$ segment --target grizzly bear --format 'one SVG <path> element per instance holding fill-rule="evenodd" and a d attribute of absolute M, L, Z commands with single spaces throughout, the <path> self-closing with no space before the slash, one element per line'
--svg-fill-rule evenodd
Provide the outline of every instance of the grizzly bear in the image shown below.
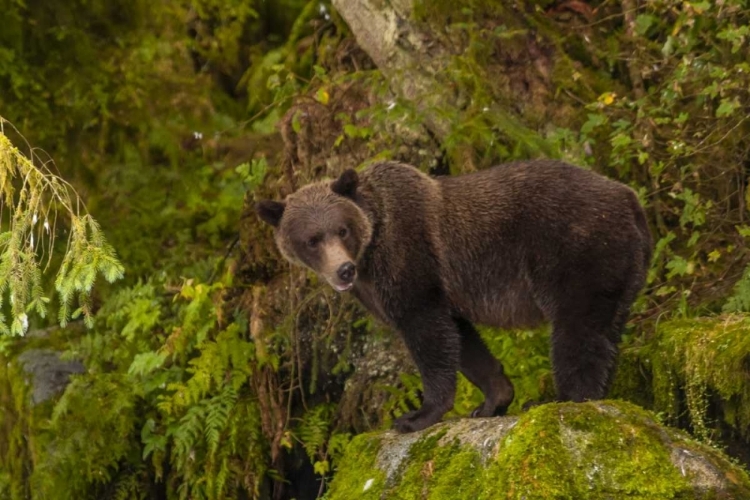
<path fill-rule="evenodd" d="M 282 201 L 262 201 L 255 206 L 260 218 L 274 227 L 276 245 L 287 260 L 313 270 L 339 292 L 350 291 L 376 317 L 400 332 L 419 370 L 424 385 L 422 408 L 399 417 L 393 426 L 401 433 L 421 430 L 439 421 L 454 404 L 457 369 L 482 391 L 485 400 L 471 416 L 502 416 L 514 398 L 514 389 L 500 362 L 492 355 L 474 327 L 475 323 L 504 328 L 531 327 L 545 321 L 552 322 L 551 357 L 558 400 L 579 402 L 604 398 L 613 379 L 619 340 L 633 302 L 644 284 L 651 255 L 652 241 L 644 212 L 631 188 L 592 172 L 551 159 L 510 163 L 466 175 L 433 178 L 408 165 L 391 162 L 374 164 L 360 173 L 347 169 L 337 180 L 306 185 Z"/>

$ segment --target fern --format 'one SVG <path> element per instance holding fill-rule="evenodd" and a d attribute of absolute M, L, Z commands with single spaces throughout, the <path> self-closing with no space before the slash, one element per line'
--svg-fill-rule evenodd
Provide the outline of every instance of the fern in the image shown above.
<path fill-rule="evenodd" d="M 214 455 L 219 445 L 221 433 L 225 430 L 230 412 L 235 406 L 237 399 L 237 392 L 235 388 L 230 385 L 226 385 L 220 394 L 207 401 L 207 413 L 205 421 L 205 434 L 210 456 Z"/>
<path fill-rule="evenodd" d="M 142 490 L 143 476 L 142 478 L 143 468 L 134 472 L 128 473 L 125 471 L 124 477 L 121 477 L 117 480 L 113 497 L 113 500 L 141 500 L 146 498 L 146 492 Z"/>
<path fill-rule="evenodd" d="M 221 461 L 219 469 L 215 475 L 215 479 L 213 482 L 213 489 L 216 497 L 221 497 L 230 479 L 231 473 L 228 457 L 224 456 Z"/>
<path fill-rule="evenodd" d="M 263 438 L 260 434 L 260 418 L 255 402 L 240 400 L 238 392 L 230 381 L 215 396 L 201 400 L 189 408 L 176 424 L 172 426 L 172 436 L 174 444 L 174 455 L 171 461 L 176 474 L 182 477 L 181 498 L 207 497 L 212 498 L 222 498 L 227 496 L 233 487 L 254 483 L 256 495 L 262 480 L 262 472 L 266 469 Z M 250 459 L 254 462 L 252 477 L 241 477 L 240 473 Z"/>
<path fill-rule="evenodd" d="M 309 458 L 314 461 L 316 457 L 321 456 L 329 437 L 329 431 L 332 421 L 332 417 L 335 410 L 335 405 L 329 403 L 318 405 L 305 413 L 295 432 L 297 438 L 301 441 L 306 452 Z"/>
<path fill-rule="evenodd" d="M 40 498 L 82 498 L 92 485 L 105 484 L 121 476 L 121 465 L 127 460 L 133 448 L 132 435 L 135 430 L 136 415 L 135 408 L 136 395 L 126 379 L 116 374 L 86 374 L 75 377 L 54 409 L 52 417 L 47 424 L 48 433 L 44 439 L 47 443 L 45 453 L 39 455 L 32 477 L 33 487 Z"/>
<path fill-rule="evenodd" d="M 203 434 L 203 423 L 206 411 L 204 405 L 199 405 L 189 408 L 185 415 L 180 420 L 178 426 L 176 426 L 174 434 L 175 456 L 175 462 L 180 467 L 185 467 L 188 458 L 199 437 Z"/>
<path fill-rule="evenodd" d="M 219 333 L 215 341 L 208 341 L 201 344 L 200 355 L 189 361 L 188 373 L 193 374 L 187 382 L 174 384 L 168 386 L 173 392 L 170 398 L 163 400 L 160 404 L 161 409 L 168 413 L 174 412 L 200 401 L 214 388 L 223 386 L 226 382 L 227 373 L 232 373 L 229 382 L 236 390 L 245 382 L 250 374 L 250 361 L 254 359 L 254 345 L 239 338 L 239 331 L 237 325 L 233 325 Z"/>
<path fill-rule="evenodd" d="M 723 308 L 724 312 L 750 312 L 750 265 L 745 270 L 741 279 L 736 283 L 731 297 L 727 301 Z"/>
<path fill-rule="evenodd" d="M 419 375 L 411 373 L 403 373 L 399 375 L 400 382 L 399 386 L 390 386 L 386 385 L 381 388 L 392 395 L 386 401 L 383 408 L 383 415 L 397 417 L 401 415 L 417 408 L 421 405 L 422 384 Z"/>

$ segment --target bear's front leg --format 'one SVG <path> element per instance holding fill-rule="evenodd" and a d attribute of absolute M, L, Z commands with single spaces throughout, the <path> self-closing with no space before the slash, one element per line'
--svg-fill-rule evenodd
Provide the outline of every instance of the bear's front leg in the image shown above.
<path fill-rule="evenodd" d="M 424 429 L 440 421 L 444 414 L 453 407 L 456 388 L 456 376 L 460 360 L 460 334 L 449 313 L 443 310 L 431 308 L 405 314 L 402 320 L 397 322 L 398 328 L 419 370 L 424 390 L 422 407 L 418 410 L 407 413 L 396 419 L 393 426 L 399 433 L 407 433 Z"/>

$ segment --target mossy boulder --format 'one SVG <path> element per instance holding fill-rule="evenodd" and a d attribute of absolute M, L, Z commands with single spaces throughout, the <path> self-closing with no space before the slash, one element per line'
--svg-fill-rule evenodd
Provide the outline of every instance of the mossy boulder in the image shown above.
<path fill-rule="evenodd" d="M 725 315 L 708 318 L 698 318 L 668 321 L 656 326 L 654 335 L 641 345 L 636 345 L 624 354 L 639 359 L 641 366 L 651 373 L 649 389 L 654 398 L 654 409 L 667 417 L 670 423 L 677 423 L 681 415 L 687 414 L 693 433 L 707 439 L 718 438 L 716 419 L 722 420 L 746 440 L 750 440 L 750 315 Z M 712 398 L 719 408 L 710 408 Z"/>
<path fill-rule="evenodd" d="M 518 417 L 447 421 L 415 434 L 399 435 L 391 431 L 358 435 L 349 445 L 339 464 L 327 500 L 370 499 L 560 499 L 583 500 L 592 499 L 750 499 L 750 479 L 744 470 L 732 464 L 720 453 L 689 438 L 686 434 L 660 425 L 652 414 L 626 402 L 606 401 L 580 404 L 571 403 L 542 405 Z"/>
<path fill-rule="evenodd" d="M 647 334 L 634 338 L 623 344 L 614 387 L 610 393 L 611 397 L 628 400 L 657 412 L 665 423 L 688 430 L 701 441 L 718 443 L 733 457 L 750 467 L 750 314 L 726 314 L 720 316 L 678 319 L 660 321 L 645 330 Z"/>

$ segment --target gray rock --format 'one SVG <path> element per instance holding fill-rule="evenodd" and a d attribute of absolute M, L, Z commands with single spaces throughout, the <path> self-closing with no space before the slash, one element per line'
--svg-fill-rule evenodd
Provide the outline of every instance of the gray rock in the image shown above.
<path fill-rule="evenodd" d="M 49 349 L 28 349 L 17 357 L 25 373 L 31 376 L 33 389 L 32 394 L 32 404 L 39 404 L 52 398 L 63 391 L 69 382 L 70 375 L 85 372 L 85 366 L 77 360 L 67 361 L 61 360 L 59 352 Z"/>

